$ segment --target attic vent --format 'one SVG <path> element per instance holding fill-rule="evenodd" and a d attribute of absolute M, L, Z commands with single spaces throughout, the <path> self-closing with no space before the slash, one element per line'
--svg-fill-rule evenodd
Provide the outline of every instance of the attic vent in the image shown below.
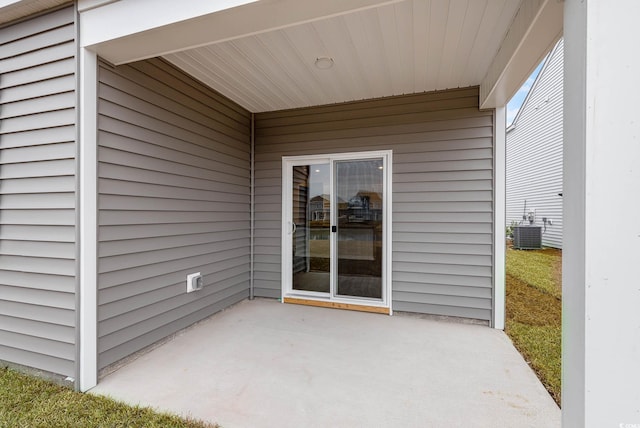
<path fill-rule="evenodd" d="M 538 226 L 515 226 L 513 232 L 513 247 L 517 249 L 538 249 L 542 248 L 542 227 Z"/>

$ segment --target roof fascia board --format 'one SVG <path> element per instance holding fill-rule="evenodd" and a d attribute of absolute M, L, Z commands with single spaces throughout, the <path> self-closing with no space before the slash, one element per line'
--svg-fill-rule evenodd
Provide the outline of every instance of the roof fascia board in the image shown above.
<path fill-rule="evenodd" d="M 78 0 L 78 12 L 84 12 L 95 8 L 104 6 L 108 4 L 116 2 L 121 0 Z"/>
<path fill-rule="evenodd" d="M 248 0 L 228 0 L 212 2 L 197 0 L 120 0 L 80 12 L 81 46 L 92 49 L 109 62 L 117 65 L 262 33 L 357 11 L 395 3 L 402 0 L 282 0 L 277 2 Z"/>
<path fill-rule="evenodd" d="M 480 86 L 480 109 L 487 109 L 505 105 L 526 80 L 531 73 L 562 36 L 563 22 L 563 2 L 558 0 L 524 0 L 521 5 L 487 73 Z"/>
<path fill-rule="evenodd" d="M 79 4 L 79 8 L 81 20 L 81 47 L 87 47 L 103 42 L 141 33 L 146 31 L 218 12 L 250 3 L 257 0 L 225 0 L 209 1 L 185 0 L 178 1 L 172 0 L 122 0 L 110 2 L 104 2 L 92 0 L 84 1 Z"/>

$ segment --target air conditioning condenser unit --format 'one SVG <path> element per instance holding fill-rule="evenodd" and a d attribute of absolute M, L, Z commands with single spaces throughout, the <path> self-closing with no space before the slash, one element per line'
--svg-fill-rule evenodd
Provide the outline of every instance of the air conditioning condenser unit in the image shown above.
<path fill-rule="evenodd" d="M 542 226 L 515 226 L 513 230 L 513 247 L 516 249 L 542 249 Z"/>

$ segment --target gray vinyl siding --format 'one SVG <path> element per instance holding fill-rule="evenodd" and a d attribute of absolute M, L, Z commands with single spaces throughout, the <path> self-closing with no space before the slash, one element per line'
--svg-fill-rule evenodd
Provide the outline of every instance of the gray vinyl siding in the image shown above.
<path fill-rule="evenodd" d="M 0 29 L 0 360 L 16 363 L 67 376 L 75 376 L 75 296 L 76 278 L 75 255 L 75 176 L 76 130 L 75 93 L 76 45 L 73 7 L 61 10 Z"/>
<path fill-rule="evenodd" d="M 161 60 L 155 59 L 118 67 L 100 63 L 98 92 L 99 162 L 99 284 L 98 329 L 99 367 L 103 368 L 154 342 L 249 296 L 250 273 L 250 113 Z M 186 274 L 200 272 L 204 275 L 204 290 L 186 294 Z"/>
<path fill-rule="evenodd" d="M 534 84 L 517 117 L 512 128 L 507 132 L 507 179 L 506 183 L 507 225 L 513 221 L 520 222 L 522 218 L 525 200 L 528 209 L 536 209 L 536 224 L 544 228 L 543 217 L 551 218 L 554 224 L 546 228 L 542 238 L 543 245 L 562 249 L 563 212 L 562 208 L 563 200 L 558 194 L 562 192 L 563 168 L 563 40 L 562 39 L 551 53 Z"/>
<path fill-rule="evenodd" d="M 492 311 L 493 131 L 493 112 L 478 110 L 478 88 L 456 90 L 270 113 L 256 114 L 255 183 L 256 187 L 254 287 L 256 296 L 279 297 L 281 293 L 281 156 L 393 149 L 393 310 L 457 316 L 490 320 Z"/>

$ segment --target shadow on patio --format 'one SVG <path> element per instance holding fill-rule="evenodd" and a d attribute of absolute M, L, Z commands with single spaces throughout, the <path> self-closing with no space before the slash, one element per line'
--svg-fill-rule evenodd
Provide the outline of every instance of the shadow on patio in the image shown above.
<path fill-rule="evenodd" d="M 91 392 L 221 424 L 226 428 L 251 427 L 537 427 L 560 426 L 560 410 L 503 332 L 482 326 L 432 320 L 401 314 L 392 316 L 283 304 L 270 300 L 257 299 L 240 303 L 179 334 L 170 341 L 141 356 L 103 379 Z"/>

